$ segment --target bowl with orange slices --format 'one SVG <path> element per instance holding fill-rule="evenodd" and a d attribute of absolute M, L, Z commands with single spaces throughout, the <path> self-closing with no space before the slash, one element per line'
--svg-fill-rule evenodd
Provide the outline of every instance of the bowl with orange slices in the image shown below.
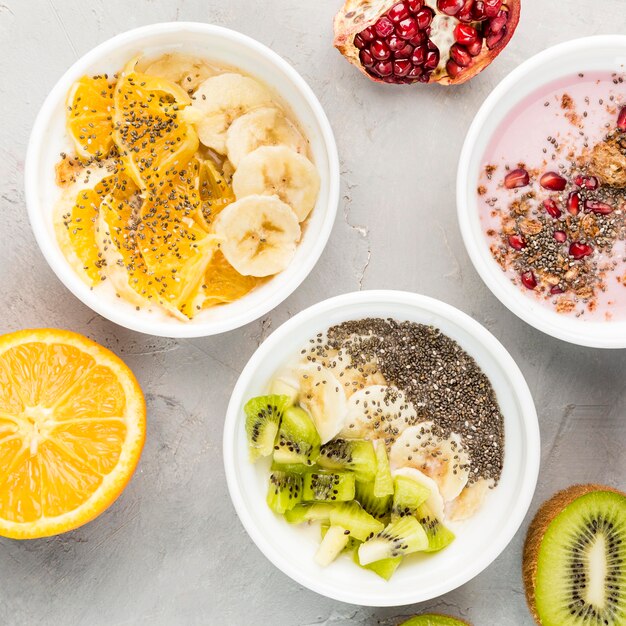
<path fill-rule="evenodd" d="M 32 228 L 44 256 L 61 281 L 87 306 L 117 324 L 148 334 L 173 337 L 206 336 L 231 330 L 261 317 L 289 296 L 311 271 L 326 245 L 336 214 L 339 190 L 339 164 L 333 133 L 318 99 L 294 69 L 267 47 L 234 31 L 201 23 L 163 23 L 128 31 L 98 46 L 75 63 L 55 85 L 41 108 L 31 135 L 25 167 L 26 198 Z"/>

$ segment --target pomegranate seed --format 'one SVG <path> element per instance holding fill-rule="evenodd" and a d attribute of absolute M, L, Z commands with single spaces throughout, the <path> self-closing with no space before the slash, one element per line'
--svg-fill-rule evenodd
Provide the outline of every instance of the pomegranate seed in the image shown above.
<path fill-rule="evenodd" d="M 421 67 L 417 66 L 413 66 L 408 75 L 408 78 L 414 79 L 415 78 L 419 78 L 421 77 L 423 73 L 423 69 Z"/>
<path fill-rule="evenodd" d="M 569 253 L 574 259 L 578 260 L 583 258 L 593 253 L 593 249 L 590 245 L 577 242 L 573 242 L 569 248 Z"/>
<path fill-rule="evenodd" d="M 507 189 L 512 189 L 516 188 L 523 187 L 529 184 L 529 175 L 527 171 L 523 168 L 519 168 L 511 171 L 505 176 L 504 180 L 504 184 Z"/>
<path fill-rule="evenodd" d="M 487 32 L 485 40 L 487 46 L 490 50 L 494 48 L 503 38 L 507 31 L 507 27 L 503 27 L 498 33 Z"/>
<path fill-rule="evenodd" d="M 409 0 L 408 3 L 409 10 L 413 13 L 416 13 L 423 5 L 423 1 L 421 0 Z"/>
<path fill-rule="evenodd" d="M 414 65 L 422 65 L 426 59 L 427 51 L 427 46 L 419 46 L 415 48 L 411 57 L 411 60 Z"/>
<path fill-rule="evenodd" d="M 477 41 L 479 37 L 476 29 L 468 24 L 459 23 L 454 30 L 454 34 L 455 40 L 461 44 L 466 46 Z"/>
<path fill-rule="evenodd" d="M 489 23 L 489 31 L 494 34 L 499 33 L 506 24 L 507 20 L 505 16 L 499 16 L 492 19 Z"/>
<path fill-rule="evenodd" d="M 411 45 L 407 43 L 404 47 L 395 54 L 396 59 L 408 59 L 411 55 L 414 49 L 415 48 Z"/>
<path fill-rule="evenodd" d="M 472 14 L 473 19 L 481 21 L 487 18 L 485 10 L 485 4 L 483 0 L 476 0 L 473 7 Z"/>
<path fill-rule="evenodd" d="M 415 46 L 417 46 L 426 43 L 428 36 L 426 32 L 424 31 L 418 31 L 418 32 L 414 37 L 410 39 L 410 43 Z"/>
<path fill-rule="evenodd" d="M 431 9 L 427 7 L 424 7 L 418 11 L 415 16 L 418 26 L 420 30 L 424 30 L 429 27 L 432 21 L 433 17 L 433 13 Z"/>
<path fill-rule="evenodd" d="M 405 39 L 410 39 L 416 35 L 418 31 L 419 14 L 418 12 L 417 18 L 409 17 L 399 22 L 396 27 L 396 34 Z"/>
<path fill-rule="evenodd" d="M 502 5 L 502 0 L 484 0 L 485 9 L 485 13 L 488 18 L 496 17 Z"/>
<path fill-rule="evenodd" d="M 359 36 L 361 35 L 356 35 L 354 39 L 354 44 L 357 49 L 361 50 L 366 46 L 366 42 Z"/>
<path fill-rule="evenodd" d="M 472 14 L 473 4 L 474 0 L 465 0 L 464 6 L 458 14 L 457 17 L 460 21 L 465 22 L 470 22 L 474 19 Z"/>
<path fill-rule="evenodd" d="M 376 23 L 374 27 L 376 34 L 380 37 L 385 38 L 393 32 L 394 28 L 393 22 L 387 17 L 383 15 Z"/>
<path fill-rule="evenodd" d="M 379 61 L 374 67 L 374 69 L 379 75 L 383 77 L 391 75 L 393 71 L 393 63 L 390 61 Z"/>
<path fill-rule="evenodd" d="M 554 200 L 549 198 L 544 200 L 543 205 L 547 213 L 553 218 L 557 219 L 562 215 L 562 211 L 559 208 L 557 204 Z"/>
<path fill-rule="evenodd" d="M 537 286 L 537 282 L 535 277 L 532 271 L 528 271 L 523 273 L 522 273 L 520 277 L 522 282 L 524 286 L 530 290 L 534 290 Z"/>
<path fill-rule="evenodd" d="M 564 291 L 560 286 L 556 285 L 557 286 L 553 286 L 550 290 L 550 294 L 554 295 L 558 295 L 564 293 Z"/>
<path fill-rule="evenodd" d="M 582 187 L 584 182 L 584 177 L 581 175 L 577 175 L 574 179 L 574 184 L 578 186 L 578 187 Z"/>
<path fill-rule="evenodd" d="M 446 64 L 446 71 L 450 77 L 455 78 L 459 76 L 463 72 L 463 67 L 459 65 L 451 59 L 449 59 Z"/>
<path fill-rule="evenodd" d="M 453 60 L 459 65 L 463 67 L 468 66 L 471 62 L 472 58 L 466 48 L 457 43 L 456 43 L 451 46 L 450 51 L 450 55 Z"/>
<path fill-rule="evenodd" d="M 602 215 L 607 215 L 613 212 L 613 207 L 606 203 L 600 201 L 592 200 L 585 200 L 584 207 L 586 211 L 591 211 L 597 214 Z"/>
<path fill-rule="evenodd" d="M 407 76 L 412 66 L 411 60 L 405 59 L 395 60 L 393 66 L 393 71 L 394 75 L 399 77 L 403 77 Z"/>
<path fill-rule="evenodd" d="M 440 59 L 440 54 L 437 48 L 436 50 L 429 50 L 426 56 L 426 59 L 424 65 L 425 69 L 434 70 L 438 66 Z"/>
<path fill-rule="evenodd" d="M 599 185 L 599 183 L 598 179 L 594 176 L 588 176 L 590 177 L 585 177 L 583 181 L 583 184 L 586 189 L 593 190 L 597 189 Z"/>
<path fill-rule="evenodd" d="M 567 236 L 565 232 L 566 231 L 559 230 L 555 230 L 553 234 L 554 239 L 559 242 L 562 243 L 566 242 Z"/>
<path fill-rule="evenodd" d="M 447 15 L 452 16 L 456 16 L 463 7 L 465 3 L 465 0 L 437 0 L 437 8 L 442 12 Z"/>
<path fill-rule="evenodd" d="M 564 190 L 567 183 L 567 180 L 555 172 L 551 171 L 546 173 L 541 177 L 540 182 L 541 186 L 547 189 L 554 191 L 560 191 Z"/>
<path fill-rule="evenodd" d="M 481 52 L 483 43 L 482 39 L 479 38 L 474 42 L 466 46 L 469 53 L 474 57 L 478 56 Z"/>
<path fill-rule="evenodd" d="M 510 246 L 516 250 L 521 250 L 525 248 L 527 244 L 524 238 L 520 235 L 510 235 L 508 238 L 508 242 Z"/>
<path fill-rule="evenodd" d="M 389 48 L 392 52 L 397 52 L 403 49 L 406 45 L 406 41 L 396 35 L 393 35 L 387 39 L 387 44 Z"/>
<path fill-rule="evenodd" d="M 393 6 L 388 10 L 387 15 L 391 20 L 391 21 L 396 23 L 401 21 L 409 16 L 409 10 L 407 6 L 404 2 L 400 2 Z"/>
<path fill-rule="evenodd" d="M 370 52 L 374 59 L 381 61 L 387 60 L 390 56 L 391 52 L 389 48 L 386 43 L 380 40 L 375 40 L 370 47 Z"/>
<path fill-rule="evenodd" d="M 618 115 L 617 123 L 617 127 L 620 131 L 625 132 L 626 132 L 626 106 L 623 106 L 620 111 Z"/>
<path fill-rule="evenodd" d="M 359 33 L 359 35 L 363 41 L 368 42 L 372 41 L 375 37 L 375 35 L 374 31 L 372 27 L 368 27 Z"/>
<path fill-rule="evenodd" d="M 375 61 L 371 54 L 366 50 L 360 50 L 359 57 L 361 62 L 363 66 L 367 68 L 371 68 Z"/>
<path fill-rule="evenodd" d="M 580 211 L 580 205 L 581 197 L 578 192 L 571 192 L 568 197 L 567 202 L 567 209 L 569 213 L 573 215 L 577 215 Z"/>

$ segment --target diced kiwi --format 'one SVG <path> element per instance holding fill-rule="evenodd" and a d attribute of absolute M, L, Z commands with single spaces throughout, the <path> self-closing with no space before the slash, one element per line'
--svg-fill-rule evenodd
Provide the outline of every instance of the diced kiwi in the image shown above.
<path fill-rule="evenodd" d="M 295 524 L 312 521 L 319 521 L 330 524 L 330 513 L 335 505 L 331 503 L 323 502 L 308 502 L 298 504 L 293 508 L 285 512 L 285 518 L 288 523 Z"/>
<path fill-rule="evenodd" d="M 246 403 L 244 410 L 246 417 L 245 423 L 250 451 L 250 457 L 253 461 L 262 456 L 269 456 L 274 450 L 274 444 L 285 409 L 290 405 L 290 400 L 287 396 L 277 395 L 267 395 L 252 398 Z"/>
<path fill-rule="evenodd" d="M 456 537 L 431 510 L 426 503 L 419 505 L 414 515 L 427 533 L 429 544 L 425 552 L 436 552 L 448 546 Z"/>
<path fill-rule="evenodd" d="M 302 464 L 284 464 L 278 463 L 274 461 L 271 466 L 271 471 L 281 471 L 285 472 L 298 474 L 302 475 L 315 469 L 315 466 L 311 466 Z"/>
<path fill-rule="evenodd" d="M 330 521 L 331 525 L 339 525 L 350 531 L 351 536 L 360 541 L 364 541 L 384 528 L 383 524 L 368 513 L 356 501 L 352 501 L 337 505 L 330 511 Z"/>
<path fill-rule="evenodd" d="M 338 525 L 331 525 L 326 531 L 314 558 L 320 566 L 325 567 L 335 560 L 338 555 L 344 550 L 350 538 L 350 534 L 348 530 Z"/>
<path fill-rule="evenodd" d="M 320 470 L 304 474 L 303 500 L 308 501 L 316 501 L 335 502 L 348 501 L 353 499 L 355 494 L 355 480 L 354 475 L 346 472 L 333 472 Z"/>
<path fill-rule="evenodd" d="M 270 476 L 266 501 L 269 507 L 275 512 L 281 515 L 293 508 L 302 500 L 302 476 L 285 472 L 273 471 Z"/>
<path fill-rule="evenodd" d="M 377 462 L 377 466 L 374 484 L 374 495 L 378 497 L 393 495 L 394 489 L 393 479 L 391 474 L 386 447 L 383 442 L 379 440 L 375 448 L 375 453 Z"/>
<path fill-rule="evenodd" d="M 306 411 L 299 407 L 289 406 L 284 412 L 274 447 L 274 462 L 282 464 L 299 464 L 311 466 L 315 464 L 320 450 L 320 437 L 312 420 Z"/>
<path fill-rule="evenodd" d="M 524 549 L 523 570 L 527 599 L 535 620 L 543 626 L 614 626 L 626 624 L 626 495 L 611 488 L 594 485 L 577 485 L 558 493 L 541 507 L 529 529 Z"/>
<path fill-rule="evenodd" d="M 379 576 L 387 581 L 390 580 L 402 561 L 404 557 L 396 557 L 373 562 L 366 565 L 361 565 L 359 561 L 358 549 L 362 543 L 352 539 L 344 551 L 350 551 L 354 563 L 363 568 L 372 571 Z"/>
<path fill-rule="evenodd" d="M 400 624 L 399 626 L 470 626 L 467 622 L 459 620 L 450 616 L 434 614 L 427 614 L 414 617 Z"/>
<path fill-rule="evenodd" d="M 428 538 L 425 531 L 416 519 L 410 515 L 396 519 L 372 538 L 364 542 L 359 548 L 359 560 L 361 565 L 366 565 L 376 561 L 403 556 L 416 552 L 423 551 L 428 548 Z"/>
<path fill-rule="evenodd" d="M 394 493 L 392 507 L 392 518 L 410 515 L 414 515 L 418 507 L 424 503 L 430 496 L 430 490 L 425 486 L 421 484 L 409 477 L 400 475 L 394 478 Z"/>
<path fill-rule="evenodd" d="M 371 441 L 361 440 L 334 439 L 322 446 L 316 463 L 327 469 L 338 470 L 349 470 L 355 473 L 356 479 L 363 482 L 375 480 L 377 465 L 375 452 Z"/>
<path fill-rule="evenodd" d="M 367 512 L 377 519 L 387 521 L 390 514 L 391 508 L 392 496 L 386 495 L 378 498 L 375 494 L 375 482 L 363 483 L 357 480 L 355 491 L 355 498 Z"/>

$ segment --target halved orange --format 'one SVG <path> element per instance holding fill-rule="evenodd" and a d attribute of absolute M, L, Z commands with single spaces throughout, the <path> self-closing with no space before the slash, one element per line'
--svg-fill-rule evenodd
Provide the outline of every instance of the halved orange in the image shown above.
<path fill-rule="evenodd" d="M 84 158 L 97 157 L 106 157 L 113 146 L 113 119 L 114 93 L 115 83 L 111 82 L 107 75 L 90 77 L 86 75 L 74 83 L 67 97 L 67 128 L 79 155 Z"/>
<path fill-rule="evenodd" d="M 83 525 L 103 512 L 120 494 L 128 482 L 138 462 L 145 438 L 146 412 L 144 397 L 137 381 L 128 367 L 109 350 L 76 333 L 55 329 L 22 330 L 0 337 L 0 506 L 0 535 L 18 539 L 38 538 L 65 532 Z"/>

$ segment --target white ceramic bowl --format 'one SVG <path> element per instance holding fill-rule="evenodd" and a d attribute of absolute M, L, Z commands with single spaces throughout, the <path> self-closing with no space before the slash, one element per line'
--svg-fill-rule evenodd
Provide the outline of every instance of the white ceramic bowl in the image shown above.
<path fill-rule="evenodd" d="M 29 145 L 25 168 L 26 199 L 31 223 L 38 243 L 47 261 L 62 282 L 84 303 L 98 313 L 121 326 L 153 335 L 176 337 L 206 336 L 234 329 L 261 317 L 289 296 L 311 271 L 325 247 L 335 219 L 339 195 L 339 164 L 335 140 L 327 118 L 317 98 L 303 79 L 288 63 L 267 47 L 248 37 L 231 30 L 207 24 L 178 22 L 155 24 L 126 32 L 99 45 L 76 62 L 61 78 L 47 97 L 35 122 Z M 132 57 L 140 53 L 152 55 L 167 51 L 197 54 L 224 65 L 235 67 L 259 79 L 274 89 L 291 110 L 309 139 L 312 155 L 321 177 L 321 187 L 317 205 L 312 213 L 294 259 L 288 269 L 238 301 L 208 310 L 189 322 L 182 322 L 144 311 L 138 313 L 132 305 L 115 298 L 106 298 L 90 289 L 73 270 L 58 245 L 53 228 L 53 206 L 60 192 L 55 183 L 55 165 L 62 150 L 68 147 L 65 131 L 65 97 L 72 83 L 84 74 L 118 71 Z"/>
<path fill-rule="evenodd" d="M 520 370 L 502 345 L 485 329 L 464 313 L 442 302 L 423 296 L 398 291 L 364 291 L 339 296 L 322 302 L 303 311 L 277 329 L 257 350 L 243 371 L 233 392 L 227 413 L 224 432 L 224 462 L 229 490 L 238 515 L 251 538 L 274 565 L 299 583 L 325 596 L 358 605 L 379 606 L 396 606 L 429 600 L 460 586 L 481 572 L 503 551 L 518 529 L 529 507 L 537 481 L 540 458 L 540 438 L 537 417 L 532 397 Z M 505 420 L 505 456 L 503 472 L 499 486 L 489 493 L 484 506 L 475 516 L 457 528 L 457 538 L 450 547 L 436 554 L 404 563 L 388 582 L 357 566 L 348 557 L 340 558 L 324 570 L 312 560 L 319 541 L 319 531 L 290 525 L 270 510 L 265 501 L 269 473 L 266 463 L 251 464 L 248 457 L 243 406 L 249 398 L 264 393 L 270 377 L 285 362 L 294 356 L 310 338 L 334 324 L 364 317 L 392 317 L 436 326 L 456 341 L 475 359 L 492 383 Z"/>
<path fill-rule="evenodd" d="M 480 167 L 484 152 L 495 130 L 514 106 L 536 89 L 559 78 L 580 72 L 599 70 L 621 72 L 626 71 L 626 35 L 602 35 L 570 41 L 547 49 L 524 62 L 507 76 L 486 99 L 476 115 L 467 135 L 460 157 L 457 180 L 457 203 L 459 224 L 466 248 L 477 271 L 496 297 L 517 316 L 536 328 L 557 338 L 579 345 L 602 348 L 626 348 L 626 321 L 617 322 L 585 321 L 561 315 L 525 294 L 518 286 L 514 285 L 493 258 L 480 224 L 476 190 Z"/>

